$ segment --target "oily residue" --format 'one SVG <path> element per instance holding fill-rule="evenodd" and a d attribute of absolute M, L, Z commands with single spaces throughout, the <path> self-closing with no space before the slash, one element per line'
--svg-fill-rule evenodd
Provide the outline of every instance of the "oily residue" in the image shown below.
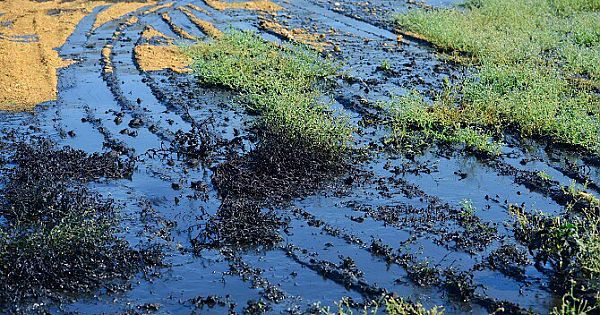
<path fill-rule="evenodd" d="M 195 40 L 196 38 L 192 35 L 179 26 L 175 24 L 172 20 L 171 16 L 166 12 L 165 12 L 161 14 L 162 19 L 168 24 L 172 31 L 181 37 L 185 39 Z"/>
<path fill-rule="evenodd" d="M 4 13 L 0 18 L 0 64 L 0 110 L 29 110 L 39 103 L 55 99 L 57 94 L 57 69 L 67 66 L 72 62 L 61 59 L 54 49 L 63 45 L 81 19 L 94 8 L 107 3 L 100 1 L 72 1 L 68 2 L 54 1 L 43 2 L 23 0 L 0 1 L 0 11 Z"/>
<path fill-rule="evenodd" d="M 141 8 L 149 5 L 154 2 L 145 3 L 127 2 L 122 2 L 114 4 L 101 12 L 97 15 L 96 20 L 93 26 L 94 29 L 106 23 L 117 19 L 133 12 Z"/>
<path fill-rule="evenodd" d="M 235 2 L 228 2 L 216 0 L 205 0 L 206 4 L 217 10 L 236 9 L 240 9 L 260 11 L 268 11 L 272 12 L 275 11 L 279 11 L 283 9 L 282 7 L 270 1 L 266 0 L 251 1 Z"/>
<path fill-rule="evenodd" d="M 144 71 L 153 71 L 166 69 L 170 69 L 178 73 L 183 73 L 191 71 L 188 67 L 192 61 L 187 56 L 182 53 L 180 49 L 176 46 L 171 45 L 167 46 L 157 46 L 146 44 L 135 46 L 135 56 L 138 66 Z"/>
<path fill-rule="evenodd" d="M 182 12 L 189 18 L 192 23 L 202 30 L 202 32 L 209 36 L 213 38 L 221 38 L 224 34 L 210 22 L 201 19 L 194 15 L 192 11 L 187 8 L 183 7 L 177 8 Z"/>
<path fill-rule="evenodd" d="M 323 41 L 325 39 L 325 35 L 321 34 L 313 34 L 304 29 L 300 28 L 291 29 L 287 28 L 276 21 L 263 19 L 260 23 L 260 27 L 266 31 L 273 33 L 290 41 L 296 42 L 310 46 L 320 51 L 324 50 L 327 46 L 331 46 L 331 44 Z"/>

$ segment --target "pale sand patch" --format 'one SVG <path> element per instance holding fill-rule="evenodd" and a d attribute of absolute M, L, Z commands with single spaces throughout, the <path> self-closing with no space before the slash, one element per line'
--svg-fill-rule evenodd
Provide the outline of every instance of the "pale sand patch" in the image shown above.
<path fill-rule="evenodd" d="M 91 13 L 95 7 L 113 4 L 103 1 L 76 0 L 72 1 L 53 0 L 42 2 L 27 0 L 9 0 L 0 2 L 0 30 L 0 110 L 31 110 L 39 103 L 56 99 L 58 79 L 56 70 L 70 65 L 73 61 L 63 60 L 55 49 L 63 45 L 74 30 L 83 17 Z"/>
<path fill-rule="evenodd" d="M 126 2 L 116 3 L 107 8 L 100 12 L 97 16 L 94 24 L 92 29 L 95 29 L 102 25 L 106 23 L 120 18 L 135 11 L 147 6 L 152 5 L 156 2 L 152 1 L 150 2 Z"/>
<path fill-rule="evenodd" d="M 141 35 L 143 39 L 149 40 L 153 38 L 161 38 L 169 40 L 173 39 L 149 25 L 147 25 Z"/>
<path fill-rule="evenodd" d="M 287 39 L 291 41 L 307 45 L 319 51 L 323 51 L 327 46 L 333 46 L 331 43 L 325 42 L 325 34 L 313 34 L 304 29 L 298 28 L 290 29 L 282 25 L 275 21 L 270 20 L 262 19 L 259 25 L 262 29 L 269 31 Z"/>
<path fill-rule="evenodd" d="M 144 15 L 147 15 L 155 12 L 159 10 L 173 6 L 174 2 L 170 2 L 161 5 L 157 5 L 143 12 Z"/>
<path fill-rule="evenodd" d="M 143 44 L 135 47 L 134 51 L 136 60 L 142 71 L 154 71 L 166 69 L 170 69 L 179 73 L 187 73 L 191 72 L 189 66 L 193 60 L 182 52 L 179 47 L 173 45 L 165 46 L 154 46 L 156 45 Z"/>
<path fill-rule="evenodd" d="M 159 15 L 161 16 L 164 21 L 170 26 L 175 33 L 183 38 L 193 40 L 197 39 L 196 38 L 196 37 L 190 34 L 182 28 L 173 22 L 171 17 L 166 11 Z"/>
<path fill-rule="evenodd" d="M 234 9 L 240 9 L 260 11 L 270 11 L 270 12 L 283 10 L 282 7 L 270 1 L 266 0 L 249 1 L 233 2 L 229 2 L 217 0 L 204 0 L 206 4 L 217 10 Z"/>
<path fill-rule="evenodd" d="M 178 7 L 178 11 L 179 10 L 185 14 L 190 20 L 194 24 L 204 33 L 209 36 L 213 38 L 219 38 L 223 37 L 223 33 L 210 22 L 203 20 L 199 18 L 189 9 L 185 7 Z"/>

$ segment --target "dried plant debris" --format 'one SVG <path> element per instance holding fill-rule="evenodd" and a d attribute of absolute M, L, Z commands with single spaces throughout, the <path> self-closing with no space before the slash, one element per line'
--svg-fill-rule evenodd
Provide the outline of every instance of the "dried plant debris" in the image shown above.
<path fill-rule="evenodd" d="M 347 165 L 331 164 L 327 156 L 315 151 L 305 151 L 294 143 L 274 134 L 263 134 L 255 150 L 243 156 L 237 156 L 222 164 L 216 170 L 212 181 L 218 188 L 221 197 L 234 196 L 247 196 L 270 203 L 284 202 L 292 198 L 302 196 L 323 186 L 325 182 L 346 171 Z"/>
<path fill-rule="evenodd" d="M 119 158 L 115 153 L 94 153 L 90 155 L 82 151 L 67 147 L 60 149 L 56 149 L 54 144 L 48 139 L 35 139 L 30 142 L 21 142 L 14 144 L 15 152 L 11 161 L 19 166 L 13 174 L 20 177 L 13 180 L 24 180 L 24 177 L 33 177 L 33 179 L 40 179 L 45 178 L 55 180 L 69 180 L 86 181 L 97 180 L 101 178 L 114 179 L 128 178 L 132 175 L 134 166 L 133 161 Z"/>
<path fill-rule="evenodd" d="M 514 245 L 503 245 L 491 253 L 487 258 L 487 262 L 490 268 L 499 271 L 505 275 L 518 279 L 524 279 L 525 270 L 525 266 L 532 264 L 528 258 L 527 252 Z"/>
<path fill-rule="evenodd" d="M 232 200 L 226 199 L 219 209 L 216 215 L 207 222 L 201 235 L 192 241 L 196 249 L 200 249 L 208 247 L 213 248 L 229 247 L 244 248 L 260 246 L 268 248 L 272 247 L 281 241 L 282 239 L 278 232 L 285 224 L 284 220 L 280 218 L 272 211 L 262 211 L 260 207 L 257 203 L 244 199 L 238 199 Z"/>
<path fill-rule="evenodd" d="M 110 291 L 125 287 L 126 280 L 153 258 L 144 250 L 134 250 L 122 239 L 116 236 L 118 218 L 115 205 L 110 200 L 106 200 L 85 186 L 85 182 L 102 178 L 123 178 L 131 175 L 133 164 L 110 154 L 89 154 L 68 148 L 56 149 L 49 140 L 38 139 L 28 143 L 23 142 L 7 146 L 15 151 L 6 158 L 3 177 L 3 188 L 0 192 L 0 218 L 4 219 L 0 228 L 0 305 L 7 310 L 26 301 L 46 300 L 55 301 L 81 294 L 90 294 L 103 287 Z"/>

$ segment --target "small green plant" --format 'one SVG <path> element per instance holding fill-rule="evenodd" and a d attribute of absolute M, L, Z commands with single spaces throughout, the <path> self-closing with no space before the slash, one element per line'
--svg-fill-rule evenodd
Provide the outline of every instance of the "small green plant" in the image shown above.
<path fill-rule="evenodd" d="M 436 306 L 430 309 L 424 308 L 420 303 L 414 304 L 407 302 L 400 298 L 395 298 L 391 297 L 386 300 L 386 313 L 392 315 L 441 315 L 444 313 L 444 309 L 440 307 Z"/>
<path fill-rule="evenodd" d="M 348 150 L 353 131 L 346 117 L 330 110 L 326 104 L 321 101 L 322 95 L 319 89 L 328 78 L 336 75 L 338 67 L 330 61 L 320 57 L 318 53 L 303 46 L 295 45 L 279 46 L 264 40 L 254 33 L 236 31 L 232 30 L 221 38 L 199 43 L 183 49 L 193 60 L 194 73 L 202 83 L 222 86 L 241 93 L 243 101 L 249 110 L 261 116 L 260 126 L 269 133 L 283 137 L 288 141 L 315 151 L 327 153 L 332 159 Z"/>
<path fill-rule="evenodd" d="M 539 171 L 538 174 L 539 177 L 546 181 L 548 181 L 552 180 L 552 178 L 549 174 L 544 171 Z"/>
<path fill-rule="evenodd" d="M 372 301 L 370 307 L 365 307 L 357 312 L 358 314 L 365 315 L 378 314 L 381 308 L 387 315 L 440 315 L 444 314 L 444 309 L 440 307 L 436 306 L 428 310 L 419 303 L 414 304 L 405 300 L 404 299 L 390 296 L 383 296 L 380 301 Z M 333 313 L 330 308 L 321 308 L 321 314 L 328 315 L 350 315 L 354 314 L 353 308 L 346 298 L 337 303 L 338 310 Z"/>
<path fill-rule="evenodd" d="M 471 217 L 475 215 L 475 206 L 474 206 L 472 201 L 466 199 L 461 201 L 462 215 L 466 217 Z"/>
<path fill-rule="evenodd" d="M 598 309 L 598 305 L 593 306 L 589 304 L 587 300 L 583 300 L 575 296 L 572 288 L 568 293 L 564 294 L 561 300 L 561 306 L 553 308 L 550 314 L 553 315 L 583 315 L 592 314 L 593 311 Z"/>
<path fill-rule="evenodd" d="M 381 62 L 381 63 L 378 68 L 383 71 L 387 71 L 391 70 L 392 67 L 390 61 L 387 59 L 383 59 Z"/>
<path fill-rule="evenodd" d="M 540 213 L 527 213 L 522 209 L 515 207 L 511 207 L 511 211 L 517 219 L 514 232 L 517 240 L 527 245 L 537 262 L 548 263 L 554 271 L 553 285 L 561 290 L 567 291 L 574 288 L 579 295 L 583 292 L 598 292 L 600 285 L 598 281 L 600 277 L 600 218 L 594 210 L 586 208 L 576 213 L 568 211 L 564 215 L 555 217 Z M 574 283 L 571 288 L 565 288 L 565 284 Z"/>

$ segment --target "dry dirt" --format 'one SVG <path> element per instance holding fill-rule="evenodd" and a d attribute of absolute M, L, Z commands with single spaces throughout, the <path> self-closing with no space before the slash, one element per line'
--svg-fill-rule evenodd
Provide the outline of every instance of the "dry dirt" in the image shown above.
<path fill-rule="evenodd" d="M 217 10 L 236 9 L 241 9 L 261 11 L 267 11 L 271 12 L 275 11 L 279 11 L 283 9 L 282 7 L 270 1 L 264 0 L 253 1 L 237 2 L 230 2 L 215 0 L 205 0 L 206 4 Z"/>
<path fill-rule="evenodd" d="M 143 71 L 149 71 L 166 69 L 170 69 L 178 73 L 183 73 L 192 71 L 188 67 L 191 61 L 188 57 L 181 53 L 179 47 L 173 45 L 165 46 L 158 46 L 145 44 L 143 45 L 139 45 L 135 47 L 135 56 L 138 64 Z"/>
<path fill-rule="evenodd" d="M 72 61 L 62 59 L 55 49 L 63 45 L 78 23 L 96 7 L 111 4 L 103 1 L 85 1 L 79 0 L 63 2 L 58 0 L 43 2 L 24 0 L 11 0 L 0 2 L 0 10 L 3 14 L 0 18 L 0 110 L 30 110 L 39 103 L 56 99 L 57 91 L 57 69 L 70 65 Z M 129 12 L 148 5 L 150 3 L 116 3 L 99 15 L 95 25 L 98 26 L 117 18 Z"/>

